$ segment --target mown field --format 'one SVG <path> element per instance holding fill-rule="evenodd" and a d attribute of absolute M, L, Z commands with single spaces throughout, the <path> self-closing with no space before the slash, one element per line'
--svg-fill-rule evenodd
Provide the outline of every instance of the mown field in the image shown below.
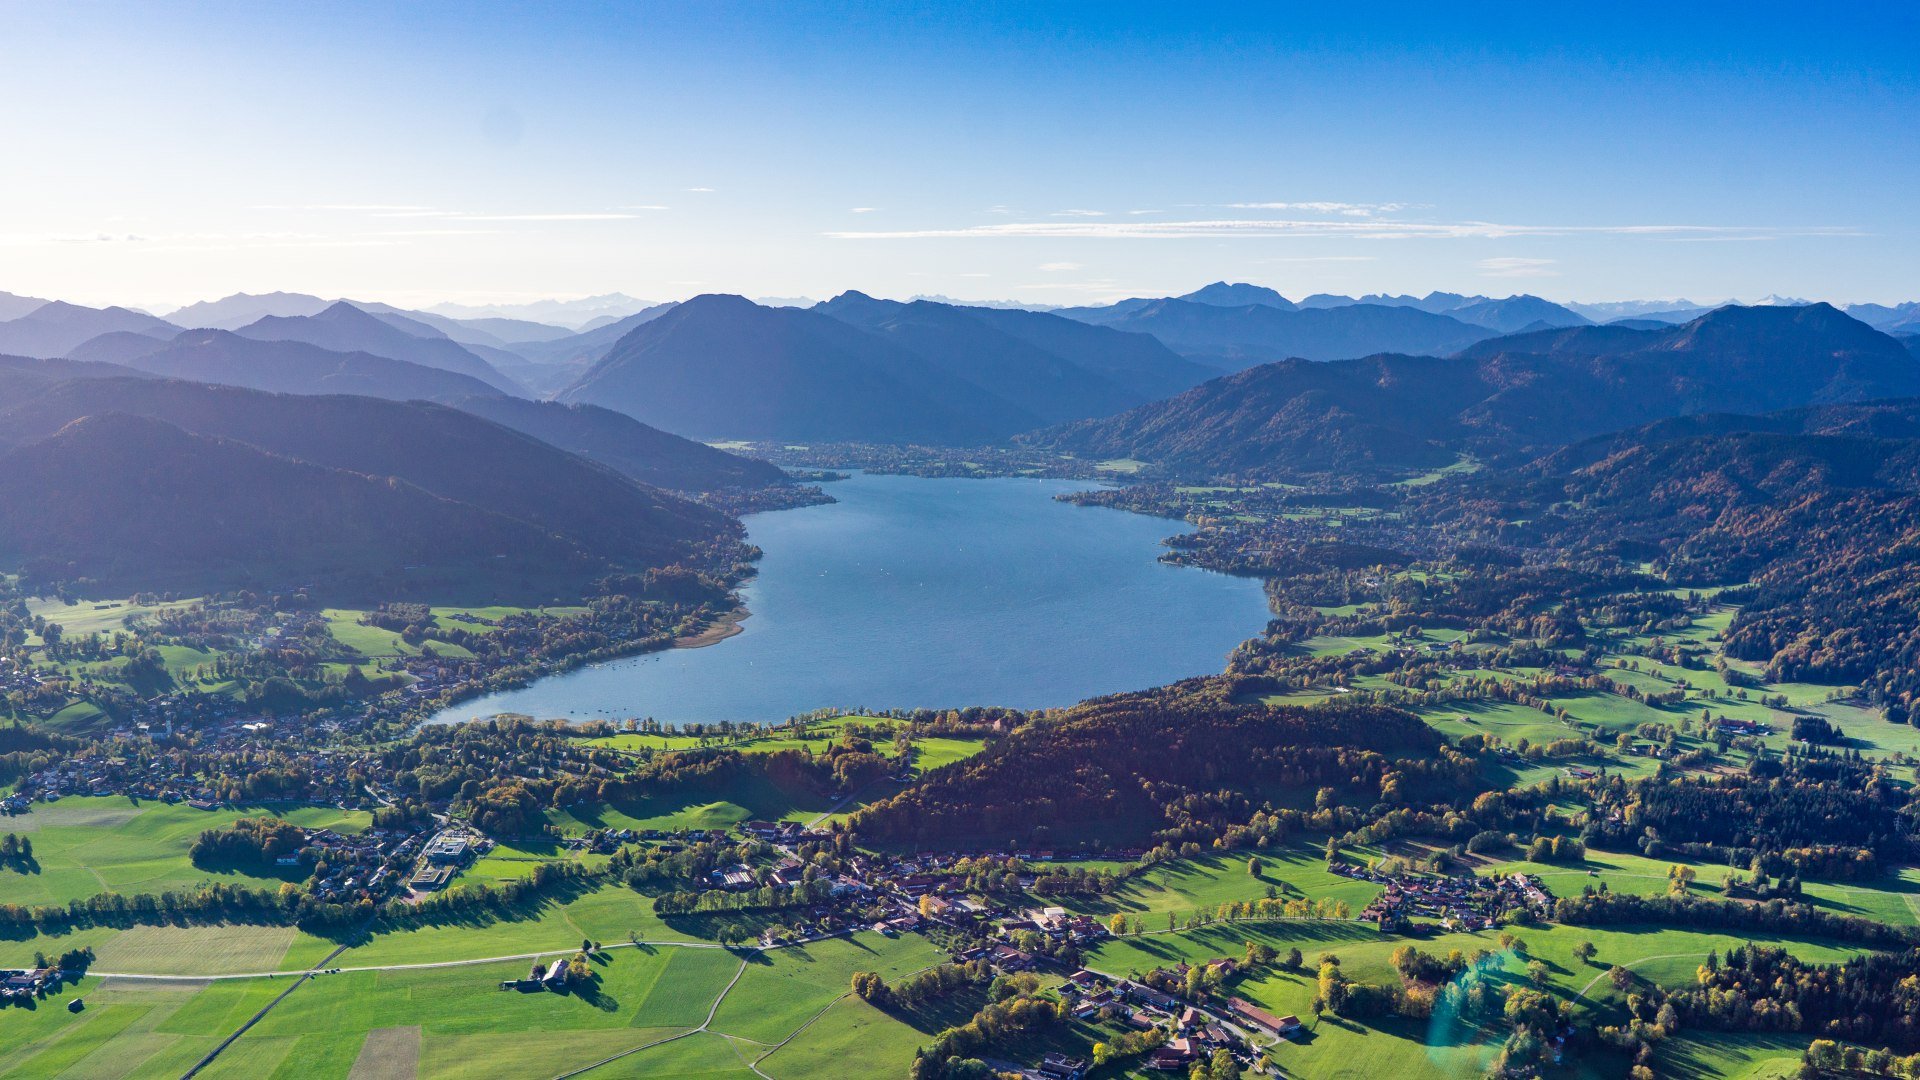
<path fill-rule="evenodd" d="M 595 963 L 595 985 L 578 995 L 501 992 L 496 983 L 525 973 L 526 960 L 407 970 L 351 971 L 318 977 L 297 990 L 221 1058 L 212 1076 L 348 1077 L 358 1063 L 383 1065 L 379 1076 L 550 1076 L 625 1053 L 593 1076 L 750 1076 L 749 1063 L 774 1077 L 897 1077 L 932 1033 L 914 1017 L 882 1012 L 846 994 L 852 972 L 872 969 L 894 979 L 942 958 L 924 939 L 861 935 L 764 953 L 666 946 L 614 949 Z M 36 1010 L 0 1013 L 0 1028 L 15 1051 L 0 1069 L 0 1076 L 174 1077 L 284 987 L 282 980 L 250 979 L 179 984 L 92 978 Z M 1476 1075 L 1504 1039 L 1504 1031 L 1395 1020 L 1363 1023 L 1327 1017 L 1301 1038 L 1271 1051 L 1286 1075 L 1342 1077 L 1448 1077 Z M 1603 974 L 1615 962 L 1652 982 L 1684 983 L 1710 949 L 1724 953 L 1743 938 L 1663 929 L 1543 927 L 1522 930 L 1527 956 L 1548 964 L 1550 993 L 1602 1014 L 1617 1008 L 1618 995 Z M 1218 924 L 1190 931 L 1150 933 L 1107 943 L 1088 958 L 1089 966 L 1118 975 L 1185 960 L 1240 954 L 1248 940 L 1340 957 L 1343 971 L 1355 980 L 1386 980 L 1395 939 L 1350 922 Z M 1785 1038 L 1686 1035 L 1663 1047 L 1663 1055 L 1704 1075 L 1744 1075 L 1751 1067 L 1795 1058 L 1803 1043 Z M 1232 990 L 1276 1012 L 1310 1016 L 1311 975 L 1274 970 L 1244 980 Z M 1500 950 L 1496 934 L 1441 935 L 1421 947 Z M 1597 1054 L 1563 1076 L 1619 1076 L 1621 1063 Z M 1817 961 L 1842 958 L 1848 950 L 1818 942 L 1788 941 L 1797 954 Z M 1592 963 L 1575 961 L 1571 948 L 1586 939 L 1600 949 Z M 1066 1048 L 1094 1033 L 1070 1029 L 1055 1034 Z M 1523 957 L 1509 956 L 1504 977 L 1523 979 Z M 58 1006 L 77 993 L 89 1006 L 78 1015 Z"/>
<path fill-rule="evenodd" d="M 283 873 L 204 870 L 192 864 L 188 852 L 201 831 L 225 827 L 241 817 L 278 816 L 310 828 L 328 828 L 348 833 L 366 830 L 372 820 L 367 813 L 323 807 L 247 807 L 200 811 L 186 805 L 112 797 L 70 797 L 57 802 L 36 804 L 31 813 L 0 819 L 0 831 L 21 834 L 31 839 L 37 869 L 23 873 L 17 864 L 0 868 L 0 897 L 10 903 L 33 905 L 63 903 L 111 891 L 128 895 L 186 889 L 210 880 L 256 887 L 273 887 L 303 875 L 291 869 Z"/>
<path fill-rule="evenodd" d="M 502 992 L 497 983 L 526 974 L 525 960 L 410 970 L 345 972 L 317 977 L 303 985 L 221 1056 L 206 1076 L 339 1079 L 360 1075 L 443 1078 L 553 1075 L 624 1054 L 592 1075 L 669 1077 L 752 1076 L 747 1063 L 780 1053 L 773 1075 L 820 1076 L 803 1063 L 839 1060 L 840 1076 L 899 1077 L 924 1035 L 869 1009 L 885 1037 L 862 1040 L 860 1054 L 845 1056 L 851 973 L 871 969 L 893 980 L 943 959 L 924 939 L 861 935 L 761 953 L 685 947 L 618 948 L 596 959 L 592 986 L 570 994 Z M 282 989 L 285 980 L 229 980 L 176 985 L 147 981 L 91 978 L 37 1009 L 0 1012 L 0 1034 L 11 1052 L 0 1064 L 0 1076 L 176 1077 Z M 85 999 L 86 1010 L 74 1015 L 61 1006 L 74 995 Z"/>

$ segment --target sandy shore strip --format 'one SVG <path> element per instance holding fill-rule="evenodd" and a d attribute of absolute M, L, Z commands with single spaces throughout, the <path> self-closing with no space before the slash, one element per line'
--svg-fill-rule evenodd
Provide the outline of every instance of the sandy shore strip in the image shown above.
<path fill-rule="evenodd" d="M 675 641 L 672 648 L 689 649 L 709 646 L 741 633 L 744 629 L 740 624 L 752 614 L 742 605 L 720 617 L 698 633 Z"/>

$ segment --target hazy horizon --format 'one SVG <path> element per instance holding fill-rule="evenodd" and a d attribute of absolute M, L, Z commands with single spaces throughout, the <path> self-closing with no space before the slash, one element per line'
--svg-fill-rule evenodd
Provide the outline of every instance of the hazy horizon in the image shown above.
<path fill-rule="evenodd" d="M 655 304 L 677 304 L 703 294 L 739 295 L 763 306 L 811 306 L 852 290 L 880 299 L 900 301 L 928 300 L 962 306 L 1007 306 L 1043 310 L 1079 306 L 1100 306 L 1116 300 L 1136 298 L 1147 294 L 1123 294 L 1067 304 L 1041 299 L 991 296 L 959 297 L 940 294 L 846 287 L 818 296 L 756 296 L 722 286 L 670 296 L 634 296 L 615 290 L 573 295 L 499 294 L 489 297 L 414 300 L 413 309 L 463 318 L 482 318 L 481 314 L 440 309 L 485 309 L 548 305 L 562 308 L 604 300 L 607 311 L 636 311 Z M 1843 309 L 1849 305 L 1879 302 L 1840 297 L 1767 295 L 1754 297 L 1701 295 L 1676 297 L 1622 296 L 1601 298 L 1557 296 L 1544 291 L 1458 288 L 1441 288 L 1410 294 L 1419 298 L 1433 292 L 1483 295 L 1495 301 L 1526 294 L 1567 306 L 1644 305 L 1649 311 L 1668 301 L 1679 307 L 1759 306 L 1780 303 L 1806 304 L 1827 303 Z M 109 300 L 85 306 L 120 307 L 166 318 L 196 305 L 243 297 L 275 294 L 314 295 L 322 301 L 367 304 L 392 302 L 384 295 L 333 296 L 301 293 L 297 290 L 243 290 L 233 293 L 158 304 Z M 1366 289 L 1341 294 L 1360 301 L 1370 296 L 1403 296 L 1383 289 Z M 81 303 L 69 297 L 24 291 L 0 290 L 43 300 Z M 576 311 L 572 317 L 549 320 L 558 327 L 583 322 L 593 317 Z M 1181 296 L 1213 282 L 1202 282 L 1152 296 Z M 1296 302 L 1315 293 L 1300 291 L 1283 295 Z M 1261 282 L 1217 279 L 1230 284 L 1265 285 Z M 1890 302 L 1911 303 L 1913 298 L 1903 296 Z M 530 321 L 541 321 L 536 315 L 521 315 Z"/>

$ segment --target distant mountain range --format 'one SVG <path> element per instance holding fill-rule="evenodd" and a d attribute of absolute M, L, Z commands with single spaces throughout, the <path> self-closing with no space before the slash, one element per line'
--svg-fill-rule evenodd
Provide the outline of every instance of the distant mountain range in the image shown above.
<path fill-rule="evenodd" d="M 351 392 L 392 399 L 475 400 L 498 395 L 604 406 L 651 425 L 709 438 L 748 437 L 950 443 L 994 441 L 1024 430 L 1118 414 L 1182 393 L 1219 374 L 1291 359 L 1326 362 L 1384 355 L 1481 357 L 1485 348 L 1535 350 L 1538 341 L 1487 345 L 1515 336 L 1586 329 L 1643 333 L 1697 320 L 1704 311 L 1687 300 L 1560 305 L 1529 294 L 1311 295 L 1296 301 L 1258 283 L 1218 281 L 1177 297 L 1135 297 L 1107 305 L 1042 311 L 919 300 L 898 303 L 853 291 L 804 309 L 703 297 L 693 312 L 669 319 L 687 304 L 645 305 L 617 293 L 581 301 L 419 311 L 371 301 L 330 300 L 302 293 L 239 294 L 181 308 L 168 320 L 125 308 L 95 308 L 0 294 L 0 343 L 0 355 L 73 356 L 158 374 L 298 393 Z M 1852 314 L 1907 341 L 1920 329 L 1920 304 L 1854 306 Z M 606 417 L 541 414 L 541 429 L 603 447 Z M 582 333 L 528 316 L 584 316 Z M 234 338 L 314 349 L 243 347 Z M 1791 298 L 1769 297 L 1770 305 L 1792 307 Z"/>
<path fill-rule="evenodd" d="M 700 296 L 636 326 L 559 398 L 564 401 L 605 405 L 661 427 L 698 437 L 965 444 L 991 441 L 1063 419 L 1105 415 L 1195 385 L 1211 372 L 1182 358 L 1150 336 L 1088 325 L 1047 313 L 885 301 L 852 291 L 810 309 L 770 308 L 733 296 Z"/>
<path fill-rule="evenodd" d="M 180 328 L 151 315 L 121 307 L 95 309 L 55 300 L 38 306 L 18 318 L 0 323 L 0 354 L 44 358 L 65 356 L 78 345 L 99 335 L 112 332 L 130 332 L 156 337 L 172 337 Z"/>
<path fill-rule="evenodd" d="M 438 364 L 486 380 L 505 392 L 549 393 L 570 381 L 578 371 L 545 365 L 521 352 L 522 348 L 575 337 L 574 331 L 562 326 L 509 318 L 481 318 L 466 320 L 369 301 L 331 300 L 300 293 L 240 294 L 176 309 L 168 321 L 189 328 L 218 328 L 259 336 L 255 330 L 326 345 L 340 351 L 362 351 L 421 363 L 424 351 L 440 351 L 447 359 Z M 475 367 L 443 345 L 422 346 L 368 329 L 355 335 L 340 325 L 320 330 L 290 330 L 278 320 L 311 318 L 349 322 L 342 305 L 369 315 L 411 338 L 451 342 L 485 362 L 492 374 Z"/>
<path fill-rule="evenodd" d="M 1105 325 L 1168 300 L 1225 308 L 1265 307 L 1285 311 L 1298 311 L 1374 307 L 1407 308 L 1448 317 L 1463 323 L 1503 333 L 1546 326 L 1581 325 L 1591 321 L 1568 308 L 1531 295 L 1516 295 L 1503 299 L 1436 292 L 1423 296 L 1372 294 L 1358 298 L 1335 294 L 1313 294 L 1296 303 L 1269 288 L 1245 283 L 1216 282 L 1191 293 L 1169 298 L 1135 298 L 1100 307 L 1061 309 L 1059 313 Z"/>
<path fill-rule="evenodd" d="M 1330 471 L 1419 469 L 1447 464 L 1463 451 L 1489 456 L 1527 453 L 1666 417 L 1709 411 L 1760 413 L 1813 404 L 1920 394 L 1920 366 L 1901 343 L 1823 304 L 1797 308 L 1723 308 L 1678 327 L 1650 331 L 1611 326 L 1540 331 L 1479 342 L 1453 358 L 1389 355 L 1325 363 L 1291 360 L 1257 367 L 1111 418 L 1077 422 L 1029 437 L 1034 441 L 1089 456 L 1141 458 L 1194 474 L 1266 476 Z"/>
<path fill-rule="evenodd" d="M 670 489 L 699 492 L 731 487 L 757 487 L 786 481 L 784 472 L 769 464 L 725 453 L 667 433 L 610 410 L 533 401 L 506 395 L 469 376 L 366 353 L 341 353 L 300 342 L 254 340 L 221 330 L 184 331 L 169 343 L 129 333 L 102 335 L 75 351 L 74 360 L 91 361 L 57 377 L 145 374 L 295 395 L 354 395 L 400 401 L 429 400 L 453 405 L 611 467 L 639 481 Z M 55 381 L 30 368 L 33 387 Z M 0 367 L 0 390 L 5 390 L 7 369 Z"/>
<path fill-rule="evenodd" d="M 342 300 L 311 316 L 266 316 L 233 332 L 237 335 L 258 340 L 302 342 L 337 352 L 361 352 L 461 374 L 486 384 L 503 393 L 526 394 L 526 389 L 466 347 L 443 336 L 420 335 L 404 325 L 392 325 L 392 316 L 380 317 Z M 433 328 L 421 326 L 431 334 Z"/>
<path fill-rule="evenodd" d="M 960 309 L 925 301 L 903 304 L 849 292 L 811 309 L 868 332 L 923 359 L 943 372 L 994 394 L 1045 425 L 1075 418 L 1110 414 L 1141 403 L 1141 399 L 1101 376 L 1023 340 L 1004 333 Z"/>
<path fill-rule="evenodd" d="M 1259 303 L 1230 307 L 1187 299 L 1129 301 L 1106 308 L 1063 309 L 1055 314 L 1111 328 L 1150 334 L 1188 358 L 1226 370 L 1239 370 L 1262 363 L 1291 358 L 1326 361 L 1386 352 L 1449 353 L 1494 335 L 1492 330 L 1410 307 L 1364 304 L 1306 309 Z"/>
<path fill-rule="evenodd" d="M 588 368 L 601 359 L 629 332 L 671 310 L 675 304 L 659 304 L 619 318 L 611 318 L 582 329 L 579 333 L 547 341 L 517 343 L 513 348 L 530 361 L 551 367 L 554 371 L 571 373 L 562 386 L 569 384 Z"/>
<path fill-rule="evenodd" d="M 221 330 L 183 331 L 167 342 L 125 332 L 100 336 L 71 351 L 72 358 L 110 362 L 161 376 L 295 394 L 354 394 L 396 400 L 443 400 L 500 394 L 494 386 L 468 375 L 360 351 L 342 352 L 299 341 L 261 340 Z"/>
<path fill-rule="evenodd" d="M 236 293 L 220 299 L 194 303 L 174 310 L 167 315 L 168 322 L 186 329 L 215 329 L 234 330 L 265 317 L 295 317 L 316 315 L 327 308 L 331 302 L 316 296 L 300 293 L 272 292 L 263 294 Z"/>
<path fill-rule="evenodd" d="M 435 304 L 425 310 L 430 313 L 463 320 L 500 318 L 553 324 L 577 330 L 591 329 L 597 320 L 616 320 L 659 305 L 656 301 L 641 300 L 617 292 L 572 300 L 547 299 L 515 304 L 493 304 L 473 305 L 450 303 Z"/>
<path fill-rule="evenodd" d="M 811 309 L 873 333 L 922 357 L 948 373 L 1015 404 L 1045 422 L 1110 414 L 1200 381 L 1208 373 L 1179 357 L 1151 337 L 1084 325 L 1046 314 L 998 309 L 971 309 L 925 301 L 901 303 L 849 292 Z"/>
<path fill-rule="evenodd" d="M 41 298 L 22 296 L 0 291 L 0 322 L 8 321 L 20 318 L 51 302 Z"/>
<path fill-rule="evenodd" d="M 689 437 L 970 444 L 992 441 L 1036 425 L 1035 415 L 948 372 L 905 348 L 819 312 L 790 308 L 765 308 L 736 295 L 697 296 L 631 331 L 603 358 L 558 397 L 562 402 L 601 405 Z"/>

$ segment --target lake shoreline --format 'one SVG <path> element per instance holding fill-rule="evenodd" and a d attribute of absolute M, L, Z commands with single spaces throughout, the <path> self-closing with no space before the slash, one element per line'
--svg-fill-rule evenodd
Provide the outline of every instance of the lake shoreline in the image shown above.
<path fill-rule="evenodd" d="M 773 723 L 826 706 L 869 708 L 1051 707 L 1223 670 L 1233 649 L 1264 627 L 1272 614 L 1258 581 L 1161 562 L 1169 520 L 1116 508 L 1076 506 L 1053 496 L 1084 489 L 1074 481 L 1004 478 L 928 478 L 861 473 L 834 484 L 836 503 L 746 517 L 749 542 L 763 549 L 750 583 L 647 654 L 604 660 L 472 699 L 434 718 L 456 720 L 502 712 L 581 720 L 648 716 L 665 723 Z M 742 633 L 751 613 L 754 634 Z"/>
<path fill-rule="evenodd" d="M 697 649 L 711 646 L 744 632 L 742 623 L 753 614 L 743 603 L 719 617 L 698 633 L 675 639 L 670 648 L 675 649 Z"/>

